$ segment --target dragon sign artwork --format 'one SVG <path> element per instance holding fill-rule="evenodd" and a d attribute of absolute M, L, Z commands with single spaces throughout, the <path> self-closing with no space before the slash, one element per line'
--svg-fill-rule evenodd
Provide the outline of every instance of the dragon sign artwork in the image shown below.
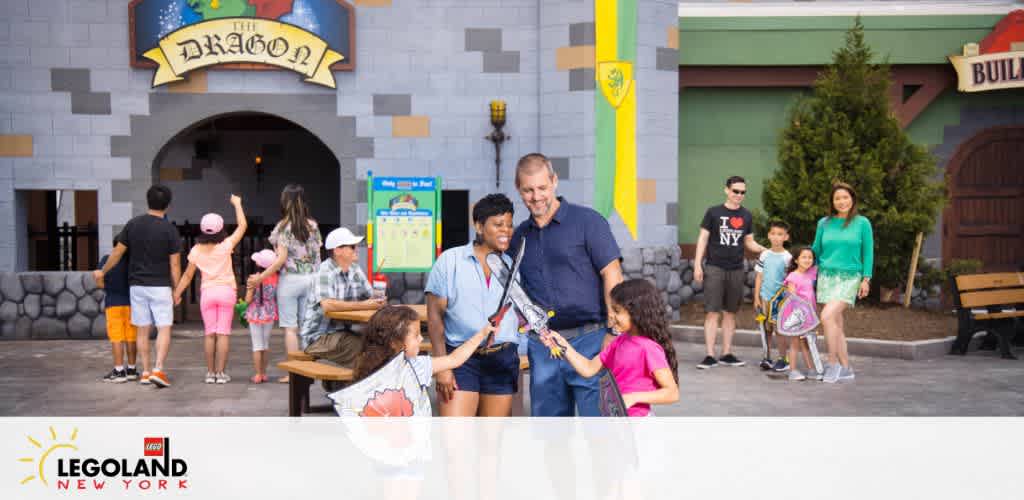
<path fill-rule="evenodd" d="M 215 67 L 240 70 L 281 68 L 300 73 L 306 82 L 336 88 L 332 71 L 354 69 L 354 11 L 349 3 L 338 0 L 135 0 L 129 3 L 131 66 L 156 69 L 152 83 L 153 87 L 184 80 L 187 73 L 200 68 Z"/>

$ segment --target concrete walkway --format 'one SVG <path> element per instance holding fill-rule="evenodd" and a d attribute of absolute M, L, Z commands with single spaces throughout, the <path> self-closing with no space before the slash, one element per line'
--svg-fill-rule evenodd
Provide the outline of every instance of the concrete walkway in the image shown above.
<path fill-rule="evenodd" d="M 682 396 L 678 404 L 655 408 L 660 416 L 1024 416 L 1024 361 L 1001 360 L 992 352 L 971 351 L 967 357 L 949 356 L 934 360 L 912 361 L 862 357 L 852 358 L 857 372 L 856 382 L 831 385 L 812 381 L 793 383 L 764 375 L 755 365 L 758 348 L 738 347 L 735 353 L 750 364 L 741 368 L 719 367 L 704 372 L 693 368 L 703 356 L 703 345 L 677 342 Z M 132 383 L 112 384 L 99 381 L 111 367 L 109 344 L 104 341 L 75 340 L 61 341 L 9 341 L 0 343 L 0 416 L 287 416 L 287 385 L 271 383 L 254 385 L 247 382 L 251 372 L 251 345 L 247 330 L 235 330 L 228 370 L 234 379 L 227 385 L 206 385 L 201 380 L 206 371 L 202 351 L 202 336 L 196 323 L 175 330 L 167 368 L 173 387 L 164 390 Z M 272 341 L 272 366 L 283 357 L 283 337 L 276 331 Z M 317 386 L 310 393 L 315 402 L 325 393 Z M 1016 348 L 1016 354 L 1024 359 L 1024 349 Z"/>

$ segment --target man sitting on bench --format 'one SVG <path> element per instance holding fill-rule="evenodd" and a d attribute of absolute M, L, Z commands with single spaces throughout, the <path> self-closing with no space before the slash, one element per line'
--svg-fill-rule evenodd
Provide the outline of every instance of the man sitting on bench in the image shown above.
<path fill-rule="evenodd" d="M 384 298 L 372 298 L 372 288 L 365 274 L 355 262 L 357 258 L 356 246 L 364 237 L 354 235 L 348 228 L 340 227 L 328 234 L 324 244 L 330 256 L 319 265 L 306 305 L 304 320 L 299 333 L 300 343 L 305 352 L 316 359 L 323 359 L 351 369 L 357 356 L 363 349 L 362 333 L 353 331 L 343 323 L 326 317 L 324 313 L 358 310 L 378 309 L 386 303 Z"/>

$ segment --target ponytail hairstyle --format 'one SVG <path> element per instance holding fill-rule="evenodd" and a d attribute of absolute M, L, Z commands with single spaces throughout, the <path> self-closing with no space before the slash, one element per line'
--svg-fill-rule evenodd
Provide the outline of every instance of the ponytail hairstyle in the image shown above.
<path fill-rule="evenodd" d="M 623 282 L 614 287 L 610 293 L 613 302 L 627 311 L 631 319 L 633 327 L 631 334 L 649 338 L 659 344 L 663 349 L 673 376 L 677 384 L 679 380 L 678 375 L 678 362 L 676 358 L 676 353 L 669 334 L 666 313 L 666 306 L 657 288 L 645 279 L 632 279 Z"/>
<path fill-rule="evenodd" d="M 410 307 L 398 305 L 388 305 L 377 311 L 368 321 L 364 335 L 365 343 L 363 351 L 356 360 L 354 381 L 361 380 L 379 369 L 403 349 L 405 338 L 410 324 L 419 321 L 419 315 Z"/>
<path fill-rule="evenodd" d="M 297 240 L 303 243 L 307 241 L 311 233 L 309 209 L 304 199 L 304 190 L 302 186 L 298 184 L 287 184 L 282 191 L 280 201 L 282 216 L 279 228 L 290 227 L 290 230 Z"/>

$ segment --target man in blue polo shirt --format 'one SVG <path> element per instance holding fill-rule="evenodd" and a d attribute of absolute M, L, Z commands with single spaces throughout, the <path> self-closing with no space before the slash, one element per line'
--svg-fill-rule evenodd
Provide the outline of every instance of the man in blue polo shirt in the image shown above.
<path fill-rule="evenodd" d="M 600 352 L 604 338 L 609 331 L 606 326 L 607 306 L 611 289 L 622 281 L 620 251 L 606 219 L 593 209 L 570 203 L 556 194 L 558 179 L 549 160 L 542 154 L 532 153 L 520 158 L 516 170 L 516 187 L 532 216 L 517 227 L 510 246 L 517 249 L 521 239 L 526 237 L 526 252 L 521 263 L 520 274 L 524 290 L 539 305 L 555 312 L 548 325 L 567 339 L 580 354 L 590 359 Z M 597 377 L 583 378 L 565 361 L 551 358 L 548 348 L 531 336 L 529 344 L 531 415 L 536 416 L 572 416 L 574 412 L 581 416 L 599 416 Z"/>

